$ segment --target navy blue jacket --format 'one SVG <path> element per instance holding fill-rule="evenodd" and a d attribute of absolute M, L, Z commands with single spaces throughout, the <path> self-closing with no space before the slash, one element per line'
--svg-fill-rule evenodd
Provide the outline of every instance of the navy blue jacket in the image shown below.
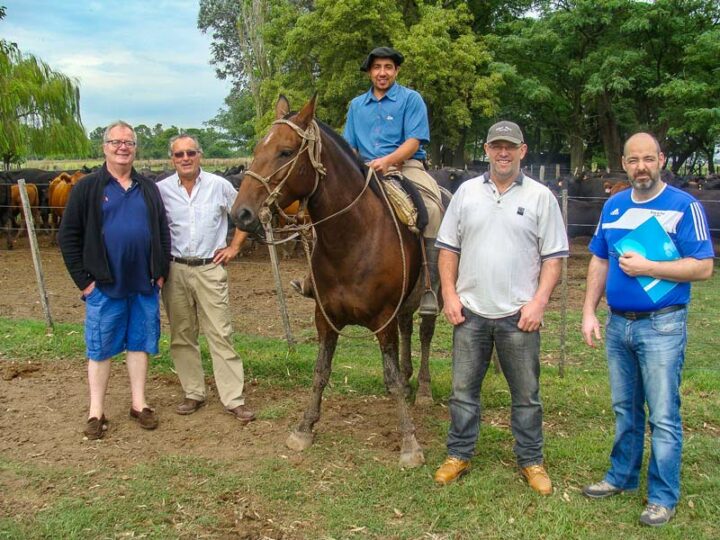
<path fill-rule="evenodd" d="M 82 178 L 72 190 L 59 230 L 58 240 L 65 264 L 75 284 L 82 290 L 93 282 L 109 284 L 114 282 L 109 266 L 102 232 L 103 222 L 102 202 L 105 186 L 113 179 L 104 163 L 101 169 Z M 154 282 L 161 277 L 167 279 L 170 259 L 170 234 L 165 210 L 159 191 L 154 183 L 139 174 L 133 169 L 131 175 L 132 180 L 137 183 L 142 192 L 148 211 L 148 219 L 151 229 L 151 276 Z"/>

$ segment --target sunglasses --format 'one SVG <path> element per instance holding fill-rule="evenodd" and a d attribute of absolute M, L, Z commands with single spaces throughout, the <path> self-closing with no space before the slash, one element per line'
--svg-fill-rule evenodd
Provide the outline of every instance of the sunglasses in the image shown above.
<path fill-rule="evenodd" d="M 173 156 L 178 159 L 182 158 L 186 156 L 189 158 L 193 158 L 194 157 L 198 154 L 198 150 L 188 150 L 184 151 L 179 151 L 173 152 Z"/>

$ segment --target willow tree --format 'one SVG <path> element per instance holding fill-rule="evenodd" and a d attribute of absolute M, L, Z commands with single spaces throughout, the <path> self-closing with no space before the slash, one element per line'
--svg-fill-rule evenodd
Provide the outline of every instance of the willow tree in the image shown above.
<path fill-rule="evenodd" d="M 6 170 L 13 163 L 22 162 L 28 155 L 67 154 L 83 154 L 87 147 L 87 138 L 81 122 L 79 104 L 79 91 L 77 82 L 62 73 L 52 70 L 46 63 L 32 55 L 22 54 L 15 44 L 0 39 L 0 157 Z"/>

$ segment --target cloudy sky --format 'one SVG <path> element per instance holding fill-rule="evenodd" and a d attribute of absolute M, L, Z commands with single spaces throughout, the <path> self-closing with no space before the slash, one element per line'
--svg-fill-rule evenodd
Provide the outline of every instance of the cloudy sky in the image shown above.
<path fill-rule="evenodd" d="M 0 5 L 6 6 L 6 17 L 0 23 L 0 38 L 15 42 L 23 52 L 34 54 L 57 70 L 79 81 L 82 120 L 87 132 L 118 119 L 134 124 L 177 126 L 181 128 L 202 127 L 202 123 L 214 117 L 230 89 L 229 83 L 217 79 L 210 61 L 210 38 L 197 29 L 198 1 L 190 0 L 0 0 Z"/>

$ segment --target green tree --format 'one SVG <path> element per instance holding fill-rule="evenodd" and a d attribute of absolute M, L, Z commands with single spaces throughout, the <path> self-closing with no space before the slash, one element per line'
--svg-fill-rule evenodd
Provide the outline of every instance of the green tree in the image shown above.
<path fill-rule="evenodd" d="M 491 117 L 496 113 L 499 103 L 499 93 L 504 84 L 503 74 L 492 62 L 493 58 L 485 43 L 472 30 L 473 18 L 466 6 L 461 3 L 454 9 L 431 4 L 420 5 L 420 19 L 397 40 L 397 46 L 406 54 L 407 62 L 404 66 L 403 80 L 421 93 L 428 107 L 431 131 L 431 156 L 436 163 L 445 162 L 461 167 L 465 164 L 465 149 L 467 137 L 475 116 Z M 441 157 L 441 145 L 447 150 Z"/>
<path fill-rule="evenodd" d="M 243 154 L 249 154 L 257 141 L 255 135 L 255 123 L 256 113 L 252 96 L 248 90 L 240 90 L 234 89 L 225 100 L 226 107 L 221 109 L 215 117 L 208 122 L 209 127 L 216 128 L 225 133 L 229 141 L 229 147 L 236 148 Z"/>
<path fill-rule="evenodd" d="M 697 149 L 707 153 L 713 145 L 713 110 L 717 100 L 717 77 L 712 75 L 712 65 L 718 66 L 712 43 L 718 20 L 718 4 L 709 0 L 661 0 L 651 3 L 627 0 L 544 2 L 540 17 L 516 21 L 502 28 L 501 34 L 493 38 L 500 58 L 509 65 L 514 75 L 503 100 L 503 106 L 525 122 L 543 145 L 567 140 L 573 170 L 581 169 L 586 161 L 586 153 L 602 160 L 611 169 L 620 169 L 622 141 L 635 130 L 647 130 L 652 132 L 683 161 Z M 706 41 L 703 50 L 696 45 Z"/>
<path fill-rule="evenodd" d="M 79 92 L 77 82 L 59 72 L 55 71 L 35 56 L 22 54 L 15 44 L 0 39 L 0 127 L 0 156 L 6 170 L 13 163 L 23 162 L 28 155 L 69 154 L 83 155 L 87 149 L 87 139 L 81 122 L 79 106 Z M 5 17 L 5 8 L 0 8 L 0 19 Z"/>

